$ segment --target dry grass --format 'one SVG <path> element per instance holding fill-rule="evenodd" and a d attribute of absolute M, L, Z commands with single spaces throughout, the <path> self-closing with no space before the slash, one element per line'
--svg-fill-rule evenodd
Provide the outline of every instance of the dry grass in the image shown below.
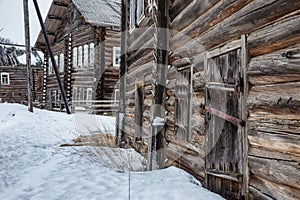
<path fill-rule="evenodd" d="M 69 144 L 63 144 L 61 145 L 62 147 L 67 146 L 98 146 L 115 148 L 117 147 L 116 144 L 116 139 L 114 135 L 108 134 L 98 133 L 100 134 L 95 134 L 84 136 L 80 136 L 72 141 L 75 143 Z"/>
<path fill-rule="evenodd" d="M 116 137 L 110 134 L 106 134 L 99 132 L 101 133 L 91 133 L 91 135 L 84 136 L 80 136 L 72 141 L 74 142 L 70 144 L 65 144 L 59 145 L 62 147 L 85 146 L 87 150 L 88 158 L 93 161 L 98 162 L 105 166 L 116 170 L 120 172 L 131 171 L 145 171 L 145 159 L 138 153 L 133 149 L 125 149 L 119 148 L 116 144 Z"/>

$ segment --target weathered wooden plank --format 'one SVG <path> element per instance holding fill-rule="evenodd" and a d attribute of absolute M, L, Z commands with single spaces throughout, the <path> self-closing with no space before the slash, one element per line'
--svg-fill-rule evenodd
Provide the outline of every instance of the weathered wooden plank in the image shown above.
<path fill-rule="evenodd" d="M 220 0 L 205 0 L 203 1 L 194 1 L 189 4 L 182 12 L 178 13 L 176 18 L 172 21 L 171 27 L 177 31 L 179 31 L 188 25 L 192 22 L 199 16 L 206 12 L 215 4 Z M 183 4 L 183 9 L 185 5 L 186 4 Z"/>
<path fill-rule="evenodd" d="M 300 81 L 300 43 L 293 46 L 270 53 L 255 57 L 251 59 L 247 72 L 249 76 L 249 81 L 253 86 L 260 85 L 267 85 L 279 83 L 291 82 Z"/>
<path fill-rule="evenodd" d="M 276 122 L 274 123 L 277 128 L 273 127 L 270 129 L 268 129 L 268 126 L 264 127 L 263 128 L 264 124 L 258 125 L 254 128 L 257 130 L 253 130 L 253 125 L 249 124 L 248 138 L 250 147 L 249 150 L 249 154 L 262 157 L 286 160 L 299 161 L 300 156 L 300 135 L 290 134 L 288 127 L 289 125 L 284 124 L 282 128 L 280 125 L 276 125 Z"/>
<path fill-rule="evenodd" d="M 274 182 L 268 180 L 255 175 L 252 175 L 250 181 L 250 186 L 255 188 L 260 191 L 264 194 L 269 194 L 267 195 L 274 199 L 287 199 L 296 200 L 300 198 L 300 190 L 280 184 L 278 184 Z"/>
<path fill-rule="evenodd" d="M 300 190 L 300 172 L 299 174 L 300 167 L 297 162 L 293 162 L 283 161 L 271 159 L 262 158 L 251 156 L 248 157 L 249 161 L 249 168 L 251 172 L 251 173 L 255 175 L 279 184 L 291 187 Z"/>
<path fill-rule="evenodd" d="M 171 21 L 179 14 L 183 11 L 183 9 L 187 7 L 193 0 L 184 0 L 186 1 L 178 0 L 174 0 L 170 6 L 169 10 L 170 14 L 170 17 Z"/>
<path fill-rule="evenodd" d="M 247 106 L 251 113 L 258 109 L 264 109 L 268 112 L 273 113 L 278 113 L 283 112 L 287 114 L 295 114 L 299 113 L 300 109 L 300 82 L 292 82 L 288 83 L 284 83 L 280 84 L 268 85 L 255 86 L 251 88 L 247 101 Z"/>
<path fill-rule="evenodd" d="M 265 27 L 250 34 L 248 38 L 249 42 L 248 46 L 250 52 L 249 52 L 251 56 L 255 56 L 271 52 L 275 50 L 287 47 L 294 44 L 299 43 L 300 39 L 300 31 L 298 27 L 300 26 L 300 13 L 297 9 L 296 12 L 290 16 L 284 19 L 279 20 L 275 23 L 271 25 Z M 297 6 L 299 5 L 294 5 Z"/>
<path fill-rule="evenodd" d="M 213 6 L 210 10 L 204 13 L 200 16 L 193 22 L 188 24 L 184 29 L 179 32 L 175 32 L 174 34 L 176 34 L 172 40 L 175 42 L 176 40 L 176 45 L 178 46 L 182 45 L 187 42 L 187 41 L 196 37 L 203 33 L 218 23 L 229 17 L 231 15 L 233 15 L 239 10 L 250 2 L 252 1 L 248 0 L 230 0 L 228 1 L 220 1 Z M 175 23 L 172 25 L 176 27 Z"/>
<path fill-rule="evenodd" d="M 272 200 L 274 199 L 270 197 L 265 194 L 264 194 L 260 191 L 255 188 L 250 186 L 249 189 L 249 199 L 252 200 L 258 200 L 256 199 L 265 200 Z"/>
<path fill-rule="evenodd" d="M 254 0 L 246 6 L 229 17 L 216 25 L 209 30 L 199 36 L 194 38 L 185 44 L 180 46 L 176 47 L 177 43 L 173 42 L 171 48 L 177 54 L 183 56 L 195 55 L 195 54 L 203 52 L 205 49 L 209 49 L 217 45 L 237 38 L 241 35 L 246 34 L 257 29 L 290 13 L 299 9 L 300 7 L 300 2 L 296 0 L 273 0 L 268 1 Z M 288 42 L 283 44 L 286 45 L 292 45 Z M 298 27 L 295 21 L 293 26 Z M 273 34 L 273 37 L 276 38 L 276 35 Z M 283 7 L 286 9 L 279 9 Z M 272 12 L 276 10 L 279 12 Z M 283 38 L 283 35 L 279 36 Z M 194 48 L 196 44 L 197 48 Z M 268 42 L 267 40 L 264 42 Z M 279 46 L 275 47 L 278 48 Z"/>

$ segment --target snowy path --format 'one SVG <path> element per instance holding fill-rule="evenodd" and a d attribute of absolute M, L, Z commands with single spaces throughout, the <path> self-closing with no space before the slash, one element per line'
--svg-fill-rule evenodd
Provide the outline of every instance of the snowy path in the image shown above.
<path fill-rule="evenodd" d="M 17 200 L 78 199 L 82 200 L 87 199 L 117 199 L 123 200 L 128 199 L 128 173 L 120 173 L 105 167 L 98 163 L 90 161 L 86 156 L 82 156 L 83 148 L 60 148 L 59 145 L 76 137 L 76 125 L 74 115 L 67 115 L 63 113 L 57 113 L 36 109 L 33 114 L 28 112 L 26 107 L 14 104 L 0 104 L 0 200 Z M 179 199 L 195 199 L 199 200 L 222 199 L 221 197 L 206 190 L 193 182 L 193 177 L 187 173 L 174 167 L 168 169 L 154 172 L 142 173 L 131 173 L 131 199 Z M 113 127 L 113 119 L 106 117 L 103 121 L 109 126 Z"/>

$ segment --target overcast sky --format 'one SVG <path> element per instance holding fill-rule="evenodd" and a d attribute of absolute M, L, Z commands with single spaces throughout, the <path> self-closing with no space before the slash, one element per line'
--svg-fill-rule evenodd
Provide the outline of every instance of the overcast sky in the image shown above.
<path fill-rule="evenodd" d="M 25 44 L 24 24 L 23 7 L 23 0 L 0 0 L 0 36 L 7 38 L 19 44 Z M 32 0 L 28 0 L 29 2 L 30 28 L 31 42 L 31 46 L 33 46 L 41 29 L 39 23 L 34 6 Z M 37 0 L 39 6 L 42 14 L 43 18 L 45 18 L 47 14 L 52 1 L 53 0 Z"/>

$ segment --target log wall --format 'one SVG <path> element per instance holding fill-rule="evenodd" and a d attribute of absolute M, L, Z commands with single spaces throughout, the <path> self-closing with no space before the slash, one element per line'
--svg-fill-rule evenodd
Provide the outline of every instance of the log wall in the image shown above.
<path fill-rule="evenodd" d="M 299 147 L 300 119 L 299 115 L 300 93 L 299 67 L 300 49 L 300 2 L 296 0 L 232 0 L 224 1 L 218 0 L 192 1 L 170 0 L 169 14 L 170 20 L 170 47 L 171 53 L 168 71 L 166 110 L 165 120 L 166 124 L 165 136 L 167 140 L 166 153 L 168 160 L 167 166 L 173 164 L 187 170 L 201 180 L 205 179 L 205 119 L 200 104 L 204 103 L 205 95 L 204 91 L 205 83 L 204 67 L 205 53 L 211 49 L 241 38 L 242 35 L 246 35 L 247 41 L 248 64 L 246 73 L 249 79 L 246 97 L 246 112 L 248 116 L 246 123 L 246 131 L 248 142 L 246 155 L 249 174 L 244 174 L 245 187 L 244 195 L 250 199 L 299 199 Z M 156 32 L 150 29 L 156 25 L 151 15 L 146 15 L 137 28 L 129 31 L 128 40 L 128 73 L 126 77 L 126 93 L 125 132 L 133 138 L 136 134 L 135 123 L 136 83 L 144 82 L 143 133 L 149 136 L 152 113 L 155 67 L 156 61 L 154 55 Z M 175 129 L 176 99 L 175 91 L 176 85 L 176 69 L 187 66 L 193 68 L 192 85 L 193 84 L 191 129 L 192 135 L 191 140 L 185 142 L 177 138 Z M 138 145 L 133 140 L 133 145 Z"/>
<path fill-rule="evenodd" d="M 142 20 L 138 22 L 135 28 L 129 28 L 128 32 L 127 47 L 126 51 L 127 53 L 127 64 L 125 100 L 124 131 L 129 137 L 126 139 L 128 143 L 134 146 L 144 154 L 148 153 L 147 146 L 150 141 L 151 133 L 151 124 L 154 100 L 154 94 L 153 77 L 155 65 L 154 59 L 155 47 L 155 41 L 153 32 L 154 30 L 154 20 L 151 12 L 147 12 Z M 135 121 L 140 118 L 142 119 L 142 123 Z M 136 130 L 142 131 L 142 133 L 136 133 Z M 140 113 L 136 113 L 136 109 L 142 112 Z M 142 104 L 141 108 L 136 105 Z M 136 98 L 139 98 L 139 104 L 136 99 Z M 125 18 L 130 16 L 121 16 Z M 145 9 L 148 10 L 147 4 Z M 143 115 L 139 117 L 136 115 Z"/>
<path fill-rule="evenodd" d="M 0 73 L 4 72 L 5 73 L 9 73 L 10 83 L 9 85 L 1 85 L 0 83 L 0 97 L 2 102 L 21 103 L 26 103 L 27 101 L 27 70 L 26 66 L 1 66 L 0 69 Z M 34 67 L 32 68 L 33 74 L 33 101 L 37 107 L 38 106 L 42 103 L 43 80 L 43 68 Z"/>
<path fill-rule="evenodd" d="M 190 145 L 197 147 L 200 157 L 204 159 L 205 153 L 204 144 L 205 138 L 204 117 L 199 103 L 204 102 L 204 53 L 212 48 L 239 38 L 243 34 L 247 34 L 249 61 L 247 73 L 249 78 L 249 92 L 247 100 L 248 120 L 247 124 L 249 145 L 248 160 L 250 181 L 249 188 L 251 199 L 299 199 L 299 193 L 299 133 L 299 69 L 300 19 L 300 2 L 295 0 L 287 1 L 264 1 L 258 0 L 250 1 L 246 0 L 226 1 L 210 0 L 212 1 L 189 1 L 190 3 L 182 4 L 183 8 L 179 8 L 178 2 L 174 1 L 170 9 L 175 8 L 174 13 L 170 13 L 171 21 L 171 49 L 174 53 L 171 57 L 171 64 L 186 59 L 191 60 L 194 66 L 193 87 L 193 105 L 192 130 L 195 141 L 185 144 L 186 148 Z M 197 170 L 194 163 L 191 161 L 186 163 L 184 167 L 192 172 L 201 171 L 200 176 L 204 179 L 204 166 L 199 166 Z M 174 124 L 174 118 L 167 116 L 167 123 Z M 175 110 L 171 107 L 173 101 L 170 97 L 169 110 Z M 170 80 L 170 89 L 174 83 Z M 175 134 L 170 128 L 170 135 Z"/>

